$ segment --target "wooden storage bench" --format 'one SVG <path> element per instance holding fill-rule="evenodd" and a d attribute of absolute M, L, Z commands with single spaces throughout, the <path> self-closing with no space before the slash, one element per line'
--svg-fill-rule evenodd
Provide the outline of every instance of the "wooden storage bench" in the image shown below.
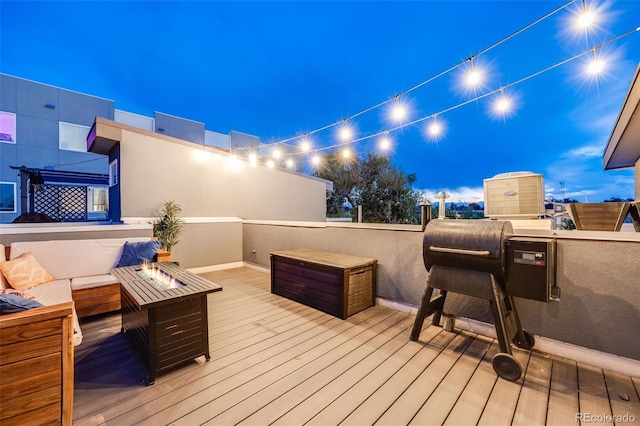
<path fill-rule="evenodd" d="M 375 304 L 375 290 L 377 267 L 377 259 L 358 257 L 305 249 L 271 252 L 271 292 L 280 295 L 344 319 Z"/>

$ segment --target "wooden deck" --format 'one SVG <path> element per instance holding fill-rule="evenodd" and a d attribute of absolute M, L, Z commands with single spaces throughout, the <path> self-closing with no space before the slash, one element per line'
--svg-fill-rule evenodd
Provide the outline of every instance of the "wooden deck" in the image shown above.
<path fill-rule="evenodd" d="M 223 286 L 223 291 L 208 296 L 211 360 L 191 363 L 158 377 L 152 386 L 144 386 L 145 370 L 126 337 L 120 333 L 120 314 L 82 320 L 84 341 L 76 350 L 74 424 L 149 425 L 269 425 L 372 425 L 510 425 L 576 425 L 576 412 L 596 416 L 626 416 L 640 423 L 640 379 L 628 377 L 536 351 L 513 350 L 526 373 L 515 383 L 498 379 L 491 366 L 491 359 L 497 348 L 497 341 L 467 332 L 453 333 L 427 325 L 417 343 L 409 340 L 414 316 L 377 306 L 361 312 L 344 321 L 284 298 L 270 294 L 269 274 L 245 268 L 205 274 L 207 278 Z"/>

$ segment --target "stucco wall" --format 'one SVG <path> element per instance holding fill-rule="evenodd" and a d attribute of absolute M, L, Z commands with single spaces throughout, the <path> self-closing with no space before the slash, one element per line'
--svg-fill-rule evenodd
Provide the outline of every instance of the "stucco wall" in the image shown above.
<path fill-rule="evenodd" d="M 640 240 L 634 242 L 567 239 L 558 239 L 557 281 L 562 291 L 561 302 L 543 303 L 516 298 L 516 304 L 523 326 L 534 334 L 634 359 L 640 359 L 640 269 Z M 427 277 L 422 258 L 422 234 L 419 230 L 405 231 L 325 226 L 309 228 L 255 224 L 244 224 L 243 260 L 269 266 L 269 252 L 276 250 L 308 248 L 376 258 L 379 262 L 377 296 L 412 305 L 418 305 Z M 455 315 L 493 323 L 488 302 L 470 297 L 450 293 L 444 310 Z"/>
<path fill-rule="evenodd" d="M 181 205 L 183 217 L 233 217 L 283 220 L 324 221 L 326 205 L 326 185 L 324 181 L 262 166 L 252 167 L 245 161 L 230 161 L 228 156 L 204 151 L 203 147 L 192 144 L 179 143 L 146 134 L 123 129 L 120 145 L 121 218 L 152 216 L 162 200 L 172 200 Z"/>
<path fill-rule="evenodd" d="M 179 238 L 179 242 L 172 250 L 172 260 L 178 261 L 181 267 L 190 268 L 237 262 L 242 262 L 242 225 L 241 221 L 229 222 L 186 223 Z"/>

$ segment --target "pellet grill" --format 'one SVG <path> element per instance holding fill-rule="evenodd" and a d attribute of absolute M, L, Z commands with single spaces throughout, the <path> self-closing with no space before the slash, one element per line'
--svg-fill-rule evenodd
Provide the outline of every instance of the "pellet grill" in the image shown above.
<path fill-rule="evenodd" d="M 423 241 L 423 260 L 428 273 L 427 283 L 411 334 L 411 340 L 418 341 L 425 317 L 433 314 L 432 325 L 439 325 L 447 293 L 452 292 L 481 298 L 489 302 L 499 343 L 500 351 L 492 360 L 494 371 L 504 379 L 515 382 L 522 376 L 522 366 L 512 355 L 511 342 L 526 350 L 532 349 L 535 343 L 534 335 L 522 328 L 513 300 L 514 296 L 545 302 L 560 300 L 560 290 L 556 285 L 556 245 L 554 239 L 513 237 L 512 225 L 510 221 L 458 220 L 439 219 L 431 221 L 425 227 Z M 433 289 L 439 289 L 439 294 L 433 299 Z"/>

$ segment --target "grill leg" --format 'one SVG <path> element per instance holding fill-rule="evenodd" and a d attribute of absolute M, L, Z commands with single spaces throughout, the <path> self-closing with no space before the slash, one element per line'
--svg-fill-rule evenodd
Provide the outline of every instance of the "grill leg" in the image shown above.
<path fill-rule="evenodd" d="M 498 283 L 497 283 L 492 274 L 491 278 L 491 282 L 493 289 L 494 300 L 489 300 L 500 348 L 500 351 L 512 355 L 511 344 L 512 336 L 510 337 L 507 315 L 508 313 L 504 302 L 505 300 L 505 296 Z"/>
<path fill-rule="evenodd" d="M 433 293 L 433 288 L 429 286 L 429 280 L 427 280 L 425 291 L 422 297 L 419 309 L 416 315 L 416 317 L 410 338 L 413 341 L 417 341 L 422 330 L 423 323 L 425 318 L 433 313 L 434 315 L 432 322 L 433 325 L 439 325 L 442 312 L 447 292 L 440 290 L 440 295 L 433 300 L 431 300 Z"/>
<path fill-rule="evenodd" d="M 529 337 L 526 336 L 519 319 L 512 296 L 507 296 L 506 301 L 508 305 L 515 329 L 516 330 L 515 335 L 514 341 L 519 348 L 532 349 L 534 340 L 533 337 L 529 332 Z"/>

